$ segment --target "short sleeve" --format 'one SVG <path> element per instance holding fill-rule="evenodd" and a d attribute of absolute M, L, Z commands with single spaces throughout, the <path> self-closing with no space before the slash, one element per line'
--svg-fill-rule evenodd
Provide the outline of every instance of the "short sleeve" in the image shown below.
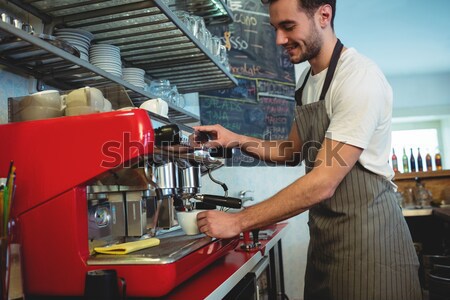
<path fill-rule="evenodd" d="M 370 142 L 377 128 L 383 119 L 383 115 L 387 109 L 391 109 L 391 90 L 387 88 L 384 78 L 378 68 L 374 65 L 367 64 L 363 67 L 361 66 L 357 69 L 336 79 L 337 79 L 336 86 L 330 96 L 331 113 L 330 120 L 330 124 L 326 134 L 326 138 L 350 144 L 359 148 L 366 149 Z"/>

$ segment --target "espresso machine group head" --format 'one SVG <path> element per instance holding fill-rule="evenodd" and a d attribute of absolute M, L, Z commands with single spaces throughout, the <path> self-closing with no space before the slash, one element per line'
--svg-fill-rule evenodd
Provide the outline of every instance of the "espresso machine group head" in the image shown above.
<path fill-rule="evenodd" d="M 205 142 L 211 139 L 213 135 L 203 132 L 187 132 L 181 129 L 175 124 L 171 124 L 159 128 L 155 130 L 155 144 L 166 154 L 165 158 L 154 162 L 157 166 L 155 173 L 157 182 L 156 186 L 163 188 L 170 188 L 168 192 L 172 192 L 176 203 L 179 204 L 179 200 L 196 200 L 208 204 L 212 207 L 218 206 L 232 208 L 241 208 L 242 204 L 241 199 L 227 196 L 227 186 L 211 177 L 211 172 L 223 164 L 216 158 L 223 158 L 227 157 L 231 150 L 204 149 L 203 147 L 197 151 L 194 146 L 199 143 Z M 214 183 L 221 184 L 224 189 L 225 196 L 211 195 L 206 195 L 200 194 L 202 173 L 208 173 Z M 175 157 L 173 153 L 178 153 Z"/>

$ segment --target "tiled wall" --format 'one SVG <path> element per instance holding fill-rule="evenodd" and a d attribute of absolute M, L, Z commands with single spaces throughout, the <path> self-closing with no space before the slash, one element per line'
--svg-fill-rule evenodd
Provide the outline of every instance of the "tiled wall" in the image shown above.
<path fill-rule="evenodd" d="M 29 94 L 28 88 L 29 84 L 29 79 L 6 71 L 0 67 L 0 124 L 8 123 L 8 110 L 7 101 L 8 97 L 14 97 L 23 96 Z"/>

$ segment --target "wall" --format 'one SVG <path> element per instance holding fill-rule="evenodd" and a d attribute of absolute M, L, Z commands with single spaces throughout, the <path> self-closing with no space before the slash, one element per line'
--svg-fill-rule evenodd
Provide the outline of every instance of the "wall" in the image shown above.
<path fill-rule="evenodd" d="M 394 97 L 394 107 L 395 115 L 402 116 L 411 114 L 400 111 L 405 108 L 407 112 L 412 109 L 418 109 L 417 113 L 423 110 L 429 114 L 430 108 L 450 105 L 450 85 L 448 84 L 450 81 L 450 72 L 441 72 L 443 73 L 425 74 L 393 75 L 387 75 L 388 80 L 393 87 Z"/>

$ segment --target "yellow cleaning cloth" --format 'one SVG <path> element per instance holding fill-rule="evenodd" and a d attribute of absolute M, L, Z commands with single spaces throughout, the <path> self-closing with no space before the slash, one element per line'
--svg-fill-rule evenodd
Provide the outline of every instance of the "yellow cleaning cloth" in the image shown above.
<path fill-rule="evenodd" d="M 156 238 L 148 238 L 150 239 L 141 240 L 113 245 L 105 247 L 98 247 L 94 248 L 95 251 L 99 253 L 106 254 L 121 255 L 147 248 L 159 245 L 160 244 L 160 240 Z"/>

